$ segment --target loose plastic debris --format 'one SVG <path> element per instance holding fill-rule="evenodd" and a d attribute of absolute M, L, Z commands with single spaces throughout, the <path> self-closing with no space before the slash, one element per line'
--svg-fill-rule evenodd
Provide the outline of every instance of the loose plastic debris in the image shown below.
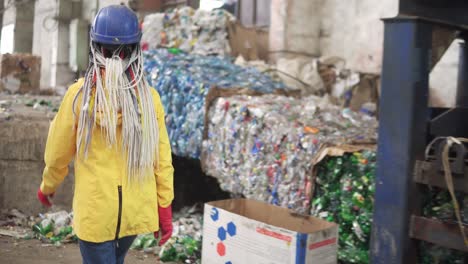
<path fill-rule="evenodd" d="M 282 81 L 280 76 L 279 75 L 275 65 L 269 64 L 262 60 L 248 60 L 250 61 L 245 60 L 243 56 L 239 55 L 235 60 L 234 63 L 242 67 L 253 67 L 257 69 L 259 71 L 267 74 L 275 81 L 281 82 Z M 295 87 L 294 85 L 290 86 L 288 87 Z M 296 82 L 295 85 L 297 84 Z"/>
<path fill-rule="evenodd" d="M 268 74 L 275 80 L 284 82 L 288 87 L 292 87 L 301 91 L 301 96 L 316 95 L 320 95 L 325 93 L 325 86 L 319 74 L 317 63 L 318 59 L 287 59 L 283 58 L 279 59 L 275 65 L 269 64 L 261 60 L 246 61 L 241 55 L 235 59 L 235 64 L 245 67 L 255 67 L 261 72 Z"/>
<path fill-rule="evenodd" d="M 29 239 L 33 237 L 33 233 L 29 228 L 36 223 L 34 217 L 27 216 L 20 211 L 16 209 L 12 209 L 10 210 L 1 210 L 0 215 L 0 235 L 14 237 L 16 238 Z"/>
<path fill-rule="evenodd" d="M 27 226 L 35 220 L 30 217 L 28 217 L 17 209 L 13 209 L 3 212 L 2 213 L 2 218 L 4 218 L 0 220 L 0 226 Z"/>
<path fill-rule="evenodd" d="M 353 89 L 358 86 L 362 80 L 360 74 L 351 70 L 346 67 L 346 62 L 343 58 L 337 57 L 330 57 L 328 58 L 321 58 L 318 62 L 318 71 L 324 83 L 326 91 L 330 95 L 337 100 L 337 104 L 347 107 L 353 96 Z"/>
<path fill-rule="evenodd" d="M 226 58 L 181 53 L 175 54 L 163 49 L 149 51 L 145 53 L 145 69 L 150 83 L 160 93 L 166 116 L 166 123 L 173 153 L 178 156 L 198 159 L 200 157 L 205 114 L 205 100 L 210 88 L 214 86 L 225 89 L 236 88 L 247 88 L 260 93 L 270 93 L 288 88 L 282 83 L 272 80 L 270 76 L 260 73 L 257 69 L 250 67 L 241 67 L 232 63 L 230 59 Z"/>
<path fill-rule="evenodd" d="M 36 239 L 37 238 L 44 242 L 59 245 L 63 243 L 67 243 L 77 241 L 77 238 L 72 228 L 71 224 L 73 217 L 73 213 L 69 213 L 65 211 L 60 211 L 53 213 L 41 214 L 40 219 L 37 223 L 32 226 Z"/>
<path fill-rule="evenodd" d="M 424 205 L 423 212 L 423 216 L 452 223 L 457 222 L 454 206 L 451 198 L 449 192 L 432 186 L 430 189 L 425 190 L 423 205 Z M 443 263 L 464 264 L 466 259 L 466 253 L 459 251 L 445 248 L 425 242 L 421 242 L 420 247 L 420 256 L 422 264 Z M 460 207 L 461 216 L 463 224 L 468 225 L 468 195 L 456 192 L 456 197 Z"/>
<path fill-rule="evenodd" d="M 23 117 L 32 118 L 32 115 L 37 116 L 44 114 L 45 117 L 53 117 L 58 110 L 60 104 L 61 98 L 57 96 L 41 96 L 19 95 L 14 95 L 0 94 L 0 121 L 6 120 L 10 120 L 20 116 Z"/>
<path fill-rule="evenodd" d="M 313 161 L 324 145 L 343 145 L 357 143 L 375 143 L 377 122 L 374 118 L 334 106 L 320 98 L 311 96 L 300 99 L 274 95 L 266 95 L 257 97 L 239 96 L 217 99 L 209 111 L 208 137 L 203 144 L 202 164 L 207 174 L 217 178 L 222 189 L 235 194 L 289 208 L 301 213 L 309 214 L 311 194 L 311 180 Z"/>
<path fill-rule="evenodd" d="M 292 59 L 280 58 L 277 62 L 275 67 L 278 72 L 278 74 L 285 84 L 291 87 L 296 87 L 299 89 L 301 89 L 302 95 L 313 95 L 323 94 L 325 91 L 325 87 L 320 75 L 318 71 L 317 60 L 315 59 Z"/>
<path fill-rule="evenodd" d="M 311 214 L 327 220 L 340 224 L 339 235 L 339 246 L 338 255 L 340 263 L 359 263 L 365 264 L 369 263 L 370 234 L 372 221 L 372 212 L 375 189 L 375 179 L 376 157 L 374 152 L 366 151 L 360 153 L 348 154 L 342 157 L 329 157 L 320 163 L 317 169 L 316 186 Z M 423 216 L 443 221 L 456 222 L 455 212 L 449 192 L 435 187 L 425 190 L 422 214 Z M 419 258 L 422 264 L 445 263 L 463 264 L 467 253 L 445 248 L 425 242 L 420 242 Z M 463 223 L 468 225 L 468 195 L 461 193 L 456 193 L 459 204 Z"/>
<path fill-rule="evenodd" d="M 148 253 L 152 252 L 159 257 L 162 262 L 174 262 L 191 264 L 200 263 L 201 257 L 202 225 L 202 215 L 200 209 L 196 206 L 183 208 L 181 211 L 174 214 L 174 218 L 173 227 L 174 227 L 173 234 L 166 244 L 161 247 L 157 246 L 157 241 L 152 233 L 138 236 L 132 246 L 133 249 L 142 250 Z"/>
<path fill-rule="evenodd" d="M 58 110 L 58 106 L 57 102 L 53 102 L 52 100 L 36 99 L 31 99 L 25 104 L 26 106 L 31 107 L 35 109 L 45 109 L 49 110 L 53 112 L 57 112 Z"/>
<path fill-rule="evenodd" d="M 369 151 L 365 151 L 352 154 L 347 154 L 341 157 L 330 157 L 325 159 L 318 165 L 317 172 L 313 206 L 311 214 L 326 220 L 339 223 L 339 241 L 338 258 L 341 263 L 352 263 L 365 264 L 369 263 L 369 250 L 374 196 L 375 190 L 375 179 L 376 157 L 375 152 Z"/>
<path fill-rule="evenodd" d="M 218 9 L 211 11 L 199 10 L 195 10 L 190 7 L 181 7 L 169 11 L 165 13 L 157 13 L 146 16 L 143 25 L 143 31 L 142 44 L 152 49 L 163 47 L 168 48 L 178 48 L 186 52 L 192 52 L 197 54 L 208 55 L 216 54 L 219 55 L 226 55 L 230 53 L 230 48 L 228 40 L 227 23 L 231 22 L 235 20 L 234 16 L 222 9 Z"/>
<path fill-rule="evenodd" d="M 164 246 L 163 250 L 159 256 L 162 262 L 168 262 L 175 261 L 190 264 L 201 263 L 201 239 L 195 239 L 189 236 L 179 236 L 174 239 L 170 240 L 167 245 Z"/>

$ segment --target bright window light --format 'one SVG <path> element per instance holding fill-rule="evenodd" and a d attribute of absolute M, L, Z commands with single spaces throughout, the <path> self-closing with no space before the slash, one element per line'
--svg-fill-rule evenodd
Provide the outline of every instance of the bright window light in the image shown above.
<path fill-rule="evenodd" d="M 14 39 L 14 24 L 10 24 L 5 26 L 2 28 L 1 36 L 0 51 L 1 54 L 9 53 L 13 53 Z"/>
<path fill-rule="evenodd" d="M 224 4 L 224 1 L 222 0 L 201 0 L 200 3 L 200 9 L 209 11 L 214 9 L 219 8 Z"/>

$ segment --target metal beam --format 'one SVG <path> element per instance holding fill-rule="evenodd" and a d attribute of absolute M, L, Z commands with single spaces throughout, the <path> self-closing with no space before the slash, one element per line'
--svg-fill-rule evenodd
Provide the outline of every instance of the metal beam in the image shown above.
<path fill-rule="evenodd" d="M 468 134 L 468 126 L 466 122 L 466 118 L 468 115 L 468 108 L 454 108 L 447 110 L 433 118 L 430 123 L 430 134 L 434 136 L 439 136 L 446 137 L 450 136 L 455 137 L 466 137 Z"/>
<path fill-rule="evenodd" d="M 407 18 L 394 18 L 385 20 L 384 49 L 382 80 L 382 89 L 380 107 L 380 119 L 378 149 L 378 159 L 375 201 L 371 245 L 371 263 L 377 264 L 400 263 L 417 264 L 417 242 L 410 239 L 409 232 L 410 216 L 420 210 L 419 190 L 413 179 L 414 162 L 418 159 L 423 160 L 426 141 L 426 127 L 429 120 L 428 98 L 429 72 L 431 61 L 432 34 L 433 28 L 431 24 L 417 19 Z"/>
<path fill-rule="evenodd" d="M 407 15 L 416 16 L 433 20 L 445 24 L 460 28 L 468 29 L 468 17 L 465 15 L 468 11 L 468 2 L 464 0 L 399 0 L 399 14 L 403 14 Z"/>
<path fill-rule="evenodd" d="M 468 108 L 468 74 L 465 72 L 468 68 L 468 47 L 467 43 L 468 39 L 468 35 L 465 33 L 461 35 L 464 41 L 460 43 L 459 54 L 458 80 L 457 85 L 456 105 L 459 107 Z"/>

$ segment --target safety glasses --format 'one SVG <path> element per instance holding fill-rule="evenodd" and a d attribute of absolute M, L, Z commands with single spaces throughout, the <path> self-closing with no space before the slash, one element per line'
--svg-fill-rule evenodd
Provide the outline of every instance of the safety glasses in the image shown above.
<path fill-rule="evenodd" d="M 128 45 L 121 45 L 101 44 L 97 43 L 96 45 L 97 47 L 101 52 L 105 58 L 110 58 L 114 56 L 118 56 L 122 59 L 130 58 L 131 55 L 133 51 L 136 47 L 136 44 Z"/>

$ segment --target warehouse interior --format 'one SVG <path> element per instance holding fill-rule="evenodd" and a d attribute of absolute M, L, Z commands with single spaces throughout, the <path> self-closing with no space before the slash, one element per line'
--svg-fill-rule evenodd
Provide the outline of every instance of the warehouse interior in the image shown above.
<path fill-rule="evenodd" d="M 82 263 L 79 242 L 74 226 L 77 172 L 73 161 L 52 199 L 52 207 L 46 207 L 37 200 L 36 193 L 44 177 L 45 153 L 52 122 L 64 106 L 62 102 L 73 85 L 86 77 L 92 64 L 92 28 L 99 11 L 110 6 L 124 6 L 136 14 L 141 32 L 142 68 L 145 80 L 159 95 L 163 107 L 173 166 L 172 236 L 163 247 L 153 233 L 137 234 L 124 263 L 420 263 L 468 263 L 468 185 L 465 148 L 468 142 L 464 111 L 468 106 L 467 59 L 468 5 L 461 1 L 409 0 L 188 0 L 0 0 L 2 28 L 0 38 L 0 263 Z"/>

